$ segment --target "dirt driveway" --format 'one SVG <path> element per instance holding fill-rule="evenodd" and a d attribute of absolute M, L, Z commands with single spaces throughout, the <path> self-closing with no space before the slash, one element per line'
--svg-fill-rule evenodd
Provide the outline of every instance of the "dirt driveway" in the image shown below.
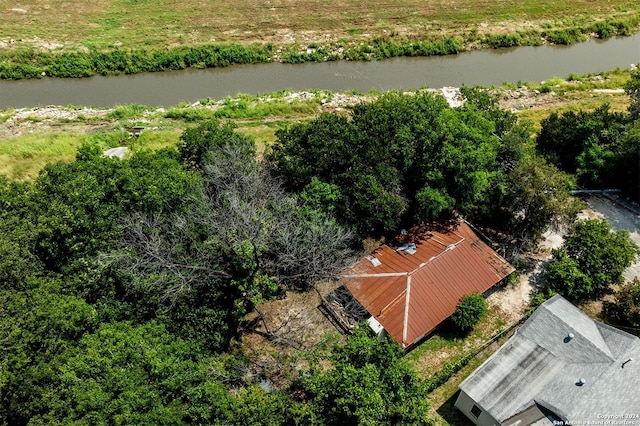
<path fill-rule="evenodd" d="M 521 317 L 528 306 L 532 293 L 541 283 L 540 279 L 543 265 L 551 258 L 551 250 L 561 246 L 563 241 L 563 233 L 559 231 L 548 231 L 544 235 L 538 251 L 534 256 L 538 260 L 538 264 L 531 273 L 521 275 L 518 282 L 492 294 L 487 299 L 490 307 L 503 310 L 513 322 Z M 582 199 L 588 207 L 579 214 L 579 218 L 585 219 L 604 218 L 611 223 L 613 230 L 624 230 L 628 231 L 633 241 L 640 246 L 640 208 L 626 203 L 614 196 L 591 195 Z M 638 261 L 625 270 L 623 275 L 625 280 L 629 281 L 636 277 L 640 278 L 640 258 Z"/>

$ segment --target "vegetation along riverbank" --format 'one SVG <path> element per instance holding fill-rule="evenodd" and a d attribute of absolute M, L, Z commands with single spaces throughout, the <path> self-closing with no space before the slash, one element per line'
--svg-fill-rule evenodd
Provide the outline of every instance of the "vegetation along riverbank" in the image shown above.
<path fill-rule="evenodd" d="M 603 38 L 636 33 L 640 19 L 640 5 L 637 1 L 617 0 L 596 3 L 582 0 L 571 0 L 563 2 L 527 0 L 514 3 L 493 1 L 479 3 L 473 0 L 456 0 L 451 2 L 408 0 L 400 5 L 381 1 L 334 0 L 327 2 L 300 0 L 293 3 L 277 0 L 259 3 L 242 0 L 233 3 L 233 7 L 222 7 L 216 2 L 186 0 L 178 5 L 165 1 L 152 2 L 108 1 L 88 5 L 77 0 L 43 2 L 28 0 L 17 3 L 2 0 L 0 4 L 0 79 L 38 78 L 44 76 L 73 77 L 212 67 L 275 61 L 294 63 L 313 61 L 382 59 L 395 56 L 423 56 L 453 54 L 469 49 L 548 44 L 571 44 L 594 37 Z"/>
<path fill-rule="evenodd" d="M 140 105 L 121 105 L 114 108 L 99 109 L 80 106 L 52 106 L 48 107 L 0 110 L 0 172 L 14 179 L 32 180 L 46 163 L 59 160 L 71 161 L 82 143 L 95 142 L 105 149 L 126 145 L 133 150 L 174 146 L 185 128 L 200 120 L 211 119 L 234 120 L 238 131 L 256 139 L 259 153 L 275 141 L 275 132 L 294 122 L 311 120 L 324 112 L 347 112 L 349 108 L 358 103 L 375 99 L 381 93 L 333 93 L 325 91 L 290 92 L 285 91 L 259 95 L 241 95 L 219 99 L 204 98 L 192 104 L 184 103 L 165 108 Z M 615 70 L 591 75 L 572 75 L 537 83 L 525 82 L 490 88 L 499 98 L 499 107 L 515 112 L 521 120 L 531 120 L 534 130 L 539 129 L 540 122 L 553 112 L 561 113 L 572 110 L 593 110 L 605 102 L 611 105 L 612 111 L 625 111 L 628 105 L 628 98 L 621 87 L 629 80 L 629 70 Z M 133 126 L 145 127 L 138 137 L 130 136 Z"/>

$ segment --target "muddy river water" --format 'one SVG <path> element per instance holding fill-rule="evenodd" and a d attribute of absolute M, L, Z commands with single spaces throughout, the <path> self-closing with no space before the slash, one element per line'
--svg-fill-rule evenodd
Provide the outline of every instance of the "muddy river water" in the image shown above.
<path fill-rule="evenodd" d="M 408 58 L 395 58 L 383 61 L 359 62 L 344 61 L 293 65 L 274 63 L 213 69 L 127 75 L 73 79 L 42 78 L 38 80 L 0 81 L 0 108 L 11 108 L 53 105 L 78 105 L 102 107 L 134 103 L 155 106 L 170 106 L 183 101 L 192 102 L 209 97 L 215 99 L 240 93 L 256 94 L 287 89 L 296 90 L 321 89 L 336 91 L 354 90 L 364 92 L 374 89 L 381 91 L 400 89 L 469 85 L 497 85 L 504 82 L 541 81 L 555 76 L 565 77 L 572 73 L 580 74 L 600 72 L 616 68 L 628 68 L 632 64 L 640 62 L 640 33 L 630 37 L 609 39 L 605 41 L 593 40 L 571 46 L 559 46 L 521 47 L 509 49 L 473 51 L 451 56 Z"/>

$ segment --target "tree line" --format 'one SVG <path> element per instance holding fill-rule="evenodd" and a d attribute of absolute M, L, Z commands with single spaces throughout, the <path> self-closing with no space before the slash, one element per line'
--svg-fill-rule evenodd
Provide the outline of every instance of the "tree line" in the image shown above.
<path fill-rule="evenodd" d="M 577 184 L 586 189 L 618 188 L 622 190 L 622 195 L 636 202 L 640 201 L 640 71 L 635 69 L 625 86 L 630 102 L 627 113 L 612 113 L 606 103 L 591 112 L 579 111 L 560 114 L 554 113 L 542 121 L 542 128 L 536 139 L 539 150 L 552 163 L 576 177 Z M 625 230 L 613 231 L 612 226 L 604 219 L 578 221 L 570 227 L 568 235 L 562 247 L 553 251 L 551 260 L 545 269 L 546 288 L 540 293 L 539 301 L 557 292 L 574 301 L 582 301 L 601 297 L 606 294 L 614 293 L 615 303 L 605 302 L 604 315 L 611 321 L 626 325 L 638 326 L 638 308 L 640 304 L 640 282 L 636 279 L 626 284 L 622 273 L 640 256 L 640 250 Z M 612 291 L 612 285 L 622 285 L 617 291 Z"/>
<path fill-rule="evenodd" d="M 276 142 L 265 157 L 271 174 L 281 179 L 287 190 L 304 193 L 308 197 L 329 197 L 319 207 L 335 213 L 338 220 L 355 231 L 358 238 L 390 236 L 400 227 L 444 218 L 456 212 L 478 222 L 504 230 L 521 241 L 530 241 L 540 235 L 552 220 L 569 217 L 578 207 L 569 200 L 569 191 L 573 186 L 573 179 L 540 156 L 530 142 L 531 128 L 526 124 L 518 123 L 514 114 L 498 109 L 496 98 L 479 89 L 462 88 L 467 101 L 461 108 L 450 108 L 444 98 L 425 93 L 408 96 L 400 93 L 387 93 L 374 102 L 356 105 L 348 117 L 337 114 L 325 114 L 308 123 L 295 124 L 278 132 Z"/>
<path fill-rule="evenodd" d="M 352 351 L 335 346 L 346 369 L 349 357 L 361 356 L 361 345 L 369 345 L 373 357 L 361 361 L 368 374 L 348 372 L 347 377 L 314 367 L 281 389 L 263 390 L 238 342 L 251 325 L 243 317 L 259 303 L 279 296 L 283 289 L 306 291 L 318 280 L 331 278 L 353 259 L 353 233 L 338 223 L 330 212 L 317 210 L 319 199 L 285 191 L 258 161 L 254 142 L 229 126 L 209 121 L 185 132 L 177 149 L 139 152 L 124 160 L 104 157 L 95 145 L 81 147 L 74 162 L 48 164 L 33 182 L 18 182 L 0 178 L 0 341 L 0 424 L 88 423 L 105 424 L 327 424 L 335 422 L 429 423 L 421 382 L 391 341 L 371 341 L 364 330 L 353 338 Z M 378 405 L 366 406 L 370 393 L 359 393 L 342 408 L 335 408 L 339 394 L 325 394 L 343 381 L 341 387 L 357 389 L 366 382 L 378 396 Z M 383 395 L 400 391 L 408 397 L 390 401 Z M 330 349 L 315 356 L 328 359 L 334 357 Z M 378 351 L 386 354 L 383 368 Z"/>

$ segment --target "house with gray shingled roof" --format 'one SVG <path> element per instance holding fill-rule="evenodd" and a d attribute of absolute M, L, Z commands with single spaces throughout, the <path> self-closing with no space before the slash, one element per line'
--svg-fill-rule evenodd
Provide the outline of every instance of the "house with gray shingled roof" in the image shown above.
<path fill-rule="evenodd" d="M 482 426 L 489 425 L 522 426 L 531 425 L 640 425 L 640 338 L 593 320 L 558 294 L 541 305 L 504 345 L 460 384 L 460 394 L 455 404 L 474 424 Z"/>

